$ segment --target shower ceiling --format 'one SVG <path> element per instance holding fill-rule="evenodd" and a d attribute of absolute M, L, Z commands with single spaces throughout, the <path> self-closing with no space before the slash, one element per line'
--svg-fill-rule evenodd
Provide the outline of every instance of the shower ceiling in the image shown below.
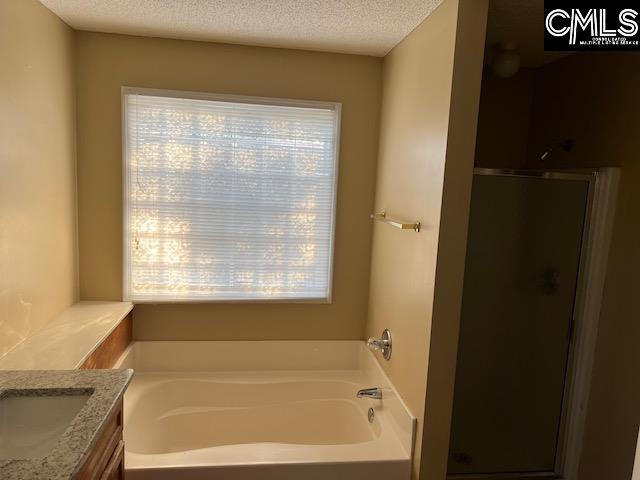
<path fill-rule="evenodd" d="M 544 13 L 543 9 L 544 5 L 543 0 L 490 0 L 487 30 L 487 46 L 486 55 L 489 64 L 494 52 L 493 47 L 500 42 L 511 41 L 516 41 L 523 66 L 535 68 L 568 55 L 562 52 L 545 52 L 543 44 L 544 25 L 543 21 Z"/>

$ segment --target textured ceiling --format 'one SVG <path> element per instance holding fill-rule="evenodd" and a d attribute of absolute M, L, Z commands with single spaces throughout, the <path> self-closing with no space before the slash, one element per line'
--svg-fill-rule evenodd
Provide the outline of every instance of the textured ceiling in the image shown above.
<path fill-rule="evenodd" d="M 39 0 L 48 8 L 74 29 L 82 30 L 253 45 L 315 50 L 383 56 L 427 17 L 444 0 L 143 0 Z"/>
<path fill-rule="evenodd" d="M 517 43 L 523 66 L 538 67 L 567 55 L 565 53 L 551 52 L 544 52 L 543 42 L 544 38 L 543 8 L 544 0 L 490 0 L 490 4 L 487 29 L 487 57 L 491 59 L 492 49 L 496 44 L 506 41 L 513 41 Z"/>

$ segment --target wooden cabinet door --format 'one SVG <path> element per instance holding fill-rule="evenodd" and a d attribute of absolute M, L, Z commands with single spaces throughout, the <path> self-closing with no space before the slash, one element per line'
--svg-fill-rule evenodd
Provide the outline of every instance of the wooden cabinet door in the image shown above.
<path fill-rule="evenodd" d="M 118 444 L 110 460 L 100 478 L 100 480 L 124 480 L 124 442 L 121 440 Z"/>
<path fill-rule="evenodd" d="M 110 466 L 112 470 L 118 471 L 117 464 L 117 459 L 121 461 L 124 455 L 124 448 L 122 424 L 122 405 L 120 405 L 108 420 L 104 429 L 84 464 L 74 478 L 74 480 L 98 480 L 104 478 L 124 478 L 123 474 L 119 477 L 104 477 L 104 472 L 108 471 Z"/>

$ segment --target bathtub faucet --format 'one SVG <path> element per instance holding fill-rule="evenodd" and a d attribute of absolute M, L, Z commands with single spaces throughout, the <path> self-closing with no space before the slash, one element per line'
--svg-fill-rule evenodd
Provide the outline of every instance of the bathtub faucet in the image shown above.
<path fill-rule="evenodd" d="M 367 341 L 367 346 L 372 350 L 381 350 L 384 360 L 389 360 L 391 356 L 392 348 L 392 343 L 391 332 L 387 329 L 385 329 L 382 334 L 381 338 L 369 338 Z"/>
<path fill-rule="evenodd" d="M 368 388 L 359 390 L 357 393 L 357 397 L 360 398 L 365 397 L 363 398 L 382 399 L 382 391 L 383 390 L 378 387 L 371 387 L 373 388 Z"/>

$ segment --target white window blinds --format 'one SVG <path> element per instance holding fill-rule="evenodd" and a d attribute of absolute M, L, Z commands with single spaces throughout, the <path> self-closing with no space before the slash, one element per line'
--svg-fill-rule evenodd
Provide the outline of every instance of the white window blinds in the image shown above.
<path fill-rule="evenodd" d="M 340 105 L 334 104 L 152 91 L 128 88 L 123 90 L 125 175 L 124 299 L 142 302 L 187 301 L 300 300 L 330 301 Z"/>

